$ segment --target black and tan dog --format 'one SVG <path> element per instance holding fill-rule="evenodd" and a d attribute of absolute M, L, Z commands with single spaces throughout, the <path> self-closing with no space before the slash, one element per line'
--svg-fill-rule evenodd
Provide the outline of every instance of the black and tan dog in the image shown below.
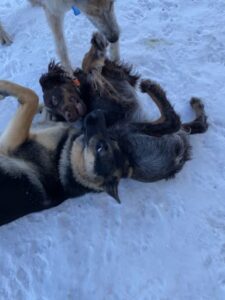
<path fill-rule="evenodd" d="M 63 123 L 56 123 L 43 129 L 32 131 L 31 126 L 33 118 L 36 113 L 38 105 L 38 96 L 31 90 L 7 81 L 0 81 L 0 95 L 4 97 L 10 95 L 15 97 L 19 100 L 20 105 L 15 115 L 3 133 L 0 138 L 0 225 L 4 224 L 29 213 L 52 207 L 59 204 L 67 198 L 79 196 L 91 191 L 105 191 L 117 199 L 117 186 L 120 178 L 127 175 L 128 170 L 126 158 L 120 150 L 117 141 L 107 138 L 104 118 L 99 110 L 88 115 L 85 120 L 83 131 L 79 131 L 67 124 Z"/>
<path fill-rule="evenodd" d="M 196 113 L 196 118 L 192 123 L 181 124 L 180 120 L 168 100 L 165 93 L 159 85 L 148 80 L 141 81 L 141 89 L 143 93 L 148 93 L 157 105 L 161 113 L 161 117 L 155 122 L 135 122 L 135 116 L 139 111 L 135 88 L 138 76 L 131 74 L 131 69 L 126 66 L 116 64 L 105 59 L 105 53 L 106 43 L 98 33 L 92 40 L 92 46 L 85 58 L 83 64 L 83 71 L 79 72 L 80 85 L 79 90 L 75 81 L 57 65 L 52 64 L 48 73 L 42 76 L 41 81 L 44 92 L 45 102 L 50 101 L 52 111 L 69 121 L 73 121 L 88 110 L 89 114 L 85 117 L 82 130 L 77 129 L 65 122 L 57 122 L 38 130 L 31 130 L 32 121 L 38 107 L 38 98 L 33 91 L 10 82 L 0 80 L 0 93 L 3 97 L 11 95 L 19 99 L 20 106 L 16 114 L 0 138 L 0 224 L 4 224 L 29 213 L 56 206 L 68 198 L 82 195 L 91 191 L 106 191 L 118 201 L 118 185 L 121 177 L 129 177 L 141 181 L 149 182 L 168 178 L 176 174 L 189 158 L 190 150 L 188 139 L 189 133 L 201 133 L 207 130 L 207 124 L 203 104 L 198 98 L 192 98 L 191 104 Z"/>
<path fill-rule="evenodd" d="M 4 224 L 30 213 L 56 206 L 68 198 L 82 195 L 91 191 L 106 191 L 118 201 L 118 185 L 121 177 L 129 177 L 141 181 L 149 182 L 168 178 L 176 174 L 182 167 L 189 156 L 190 149 L 187 132 L 183 130 L 160 137 L 153 137 L 131 128 L 119 125 L 107 128 L 104 113 L 100 110 L 96 110 L 87 115 L 84 121 L 83 129 L 79 131 L 66 123 L 59 122 L 42 129 L 31 131 L 32 121 L 38 107 L 38 96 L 31 90 L 7 81 L 0 81 L 0 95 L 4 97 L 11 95 L 18 98 L 20 105 L 14 117 L 0 138 L 0 225 Z M 197 119 L 186 125 L 190 132 L 199 133 L 208 129 L 203 105 L 199 99 L 192 99 L 191 103 L 197 115 Z M 143 81 L 141 85 L 143 92 L 147 92 L 161 105 L 167 105 L 168 101 L 164 92 L 158 85 L 148 81 Z M 165 120 L 165 115 L 161 115 L 160 120 Z M 159 125 L 160 129 L 163 121 Z"/>
<path fill-rule="evenodd" d="M 174 110 L 161 87 L 155 83 L 148 80 L 141 81 L 141 91 L 148 94 L 158 107 L 161 113 L 160 118 L 154 122 L 148 122 L 144 121 L 139 113 L 140 109 L 136 91 L 136 87 L 139 76 L 132 73 L 132 68 L 125 65 L 110 61 L 106 57 L 107 40 L 101 35 L 95 32 L 92 39 L 90 51 L 85 55 L 82 65 L 82 69 L 74 73 L 76 80 L 72 78 L 58 65 L 50 63 L 48 73 L 41 76 L 40 81 L 43 91 L 45 104 L 53 115 L 60 117 L 67 121 L 75 121 L 80 116 L 78 107 L 82 106 L 89 112 L 100 109 L 104 112 L 107 128 L 108 135 L 115 139 L 119 145 L 120 149 L 128 159 L 131 172 L 130 175 L 133 179 L 149 182 L 170 177 L 180 170 L 187 159 L 189 158 L 190 150 L 188 139 L 188 134 L 202 133 L 206 131 L 208 127 L 203 105 L 200 99 L 194 97 L 191 101 L 191 105 L 196 113 L 196 118 L 193 122 L 182 124 L 179 117 Z M 77 86 L 77 79 L 80 84 L 79 89 Z"/>

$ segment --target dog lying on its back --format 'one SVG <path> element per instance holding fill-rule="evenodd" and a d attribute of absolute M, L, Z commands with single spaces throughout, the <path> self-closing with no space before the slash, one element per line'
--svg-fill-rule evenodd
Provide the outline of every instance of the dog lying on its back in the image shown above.
<path fill-rule="evenodd" d="M 40 79 L 40 83 L 43 91 L 44 102 L 50 114 L 63 121 L 74 122 L 78 119 L 83 116 L 85 112 L 90 112 L 96 109 L 100 109 L 104 111 L 107 126 L 109 127 L 115 124 L 132 124 L 133 129 L 152 135 L 160 135 L 172 132 L 179 131 L 181 124 L 180 119 L 168 101 L 159 102 L 157 98 L 152 98 L 158 107 L 163 116 L 155 122 L 143 122 L 139 101 L 137 97 L 136 88 L 140 76 L 132 71 L 132 66 L 111 61 L 106 58 L 107 41 L 101 34 L 95 33 L 92 38 L 90 49 L 83 59 L 82 70 L 78 70 L 74 72 L 74 77 L 72 77 L 61 67 L 53 62 L 49 64 L 48 72 L 42 75 Z"/>
<path fill-rule="evenodd" d="M 83 130 L 77 130 L 68 124 L 60 122 L 46 125 L 46 128 L 40 128 L 35 130 L 31 130 L 32 121 L 38 107 L 38 98 L 35 93 L 31 90 L 7 81 L 0 81 L 0 99 L 9 96 L 17 97 L 20 105 L 14 117 L 0 137 L 0 226 L 32 212 L 39 211 L 58 205 L 69 198 L 76 197 L 92 191 L 100 192 L 105 191 L 112 196 L 116 198 L 115 187 L 118 183 L 121 177 L 128 177 L 128 163 L 127 159 L 120 150 L 118 144 L 115 140 L 108 139 L 106 135 L 106 126 L 104 121 L 104 117 L 100 111 L 94 112 L 88 115 L 85 119 Z"/>
<path fill-rule="evenodd" d="M 135 88 L 137 76 L 132 75 L 130 69 L 106 60 L 102 54 L 105 49 L 99 39 L 94 39 L 91 50 L 85 58 L 83 66 L 86 72 L 79 72 L 81 87 L 61 69 L 57 65 L 53 65 L 50 73 L 43 75 L 41 81 L 45 96 L 45 101 L 50 100 L 52 112 L 60 112 L 62 117 L 68 117 L 64 112 L 72 112 L 68 106 L 66 111 L 57 108 L 63 108 L 66 101 L 75 107 L 75 119 L 88 108 L 89 114 L 84 118 L 82 130 L 75 129 L 65 122 L 54 123 L 41 130 L 34 131 L 30 130 L 33 118 L 37 111 L 38 99 L 33 91 L 6 81 L 0 81 L 0 94 L 4 97 L 11 95 L 18 98 L 21 105 L 16 114 L 9 125 L 0 137 L 0 224 L 4 224 L 30 213 L 56 206 L 69 198 L 79 196 L 92 191 L 105 191 L 119 202 L 118 187 L 121 178 L 131 178 L 141 181 L 149 182 L 169 178 L 177 173 L 189 158 L 190 152 L 188 137 L 189 133 L 201 133 L 207 130 L 207 123 L 203 105 L 199 99 L 192 99 L 191 104 L 196 113 L 196 118 L 193 122 L 182 124 L 177 116 L 160 86 L 148 80 L 141 81 L 141 89 L 143 93 L 148 93 L 160 109 L 161 117 L 155 122 L 134 122 L 134 112 L 138 110 Z M 85 96 L 83 101 L 82 95 L 86 92 Z M 91 102 L 85 103 L 87 99 Z"/>
<path fill-rule="evenodd" d="M 0 226 L 32 212 L 43 210 L 60 204 L 68 198 L 79 196 L 92 191 L 105 191 L 119 202 L 118 187 L 120 179 L 129 177 L 138 180 L 148 182 L 168 178 L 176 174 L 182 167 L 189 156 L 190 149 L 187 132 L 182 130 L 172 134 L 159 137 L 150 136 L 123 126 L 119 126 L 107 128 L 104 113 L 100 110 L 96 110 L 88 114 L 85 119 L 83 129 L 79 131 L 68 124 L 59 122 L 41 130 L 31 131 L 30 127 L 38 106 L 38 99 L 35 93 L 31 90 L 6 81 L 0 81 L 0 99 L 11 95 L 18 98 L 20 105 L 15 116 L 11 121 L 9 125 L 0 137 Z M 194 133 L 201 133 L 207 129 L 206 118 L 203 105 L 199 99 L 192 99 L 191 104 L 196 112 L 197 118 L 192 122 L 185 125 L 185 129 Z M 149 81 L 143 81 L 141 85 L 142 91 L 150 94 L 161 103 L 168 103 L 165 94 L 159 86 Z"/>
<path fill-rule="evenodd" d="M 208 127 L 203 105 L 200 99 L 194 98 L 191 101 L 191 105 L 196 113 L 196 119 L 191 123 L 181 124 L 180 119 L 169 102 L 165 93 L 160 86 L 148 80 L 141 81 L 141 89 L 143 93 L 148 93 L 158 107 L 161 113 L 160 118 L 154 122 L 145 122 L 138 116 L 139 106 L 135 88 L 138 80 L 139 76 L 132 74 L 132 69 L 124 65 L 109 61 L 105 56 L 107 43 L 102 35 L 96 33 L 92 39 L 92 45 L 90 51 L 86 54 L 82 64 L 83 69 L 74 74 L 79 80 L 80 84 L 79 89 L 76 85 L 77 79 L 74 81 L 62 68 L 52 63 L 49 66 L 49 72 L 43 75 L 40 80 L 44 95 L 44 100 L 51 113 L 57 117 L 59 116 L 67 121 L 75 121 L 77 116 L 70 107 L 76 110 L 77 103 L 84 105 L 89 113 L 90 112 L 100 108 L 104 113 L 106 121 L 108 138 L 111 137 L 117 141 L 121 150 L 129 160 L 130 176 L 135 179 L 148 182 L 170 177 L 176 174 L 182 167 L 185 162 L 189 157 L 190 149 L 187 134 L 204 133 Z M 71 112 L 70 119 L 65 113 L 67 110 Z"/>

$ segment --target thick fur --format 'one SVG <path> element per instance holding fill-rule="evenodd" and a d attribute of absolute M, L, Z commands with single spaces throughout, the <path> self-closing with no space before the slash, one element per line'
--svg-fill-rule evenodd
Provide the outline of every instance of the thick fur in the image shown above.
<path fill-rule="evenodd" d="M 140 87 L 142 92 L 147 93 L 159 108 L 161 115 L 157 121 L 153 122 L 144 122 L 138 114 L 140 110 L 136 93 L 136 87 L 139 76 L 132 73 L 132 68 L 126 65 L 113 62 L 108 60 L 105 56 L 107 44 L 106 40 L 99 33 L 93 35 L 91 48 L 84 58 L 81 70 L 73 74 L 80 79 L 80 96 L 86 105 L 88 111 L 93 111 L 97 109 L 104 111 L 109 136 L 112 136 L 119 144 L 121 150 L 129 160 L 130 176 L 135 179 L 148 182 L 172 177 L 181 169 L 190 156 L 190 147 L 188 139 L 188 134 L 201 133 L 207 131 L 207 119 L 204 111 L 204 107 L 200 99 L 194 98 L 191 100 L 191 104 L 196 113 L 196 118 L 193 122 L 182 124 L 179 117 L 174 110 L 167 98 L 165 91 L 157 84 L 149 80 L 142 80 Z M 45 83 L 51 89 L 51 84 L 48 79 L 54 74 L 54 68 L 50 72 L 42 76 L 41 83 L 45 95 Z M 64 102 L 66 98 L 63 96 L 60 100 Z M 54 113 L 54 107 L 50 107 Z"/>
<path fill-rule="evenodd" d="M 57 81 L 57 89 L 61 91 L 58 100 L 62 107 L 67 104 L 72 97 L 74 98 L 74 106 L 76 106 L 76 102 L 82 100 L 88 112 L 92 111 L 96 109 L 100 109 L 104 111 L 107 124 L 108 127 L 119 123 L 122 124 L 132 123 L 133 128 L 140 132 L 153 135 L 160 135 L 176 131 L 180 130 L 181 124 L 180 119 L 167 99 L 164 91 L 157 89 L 151 93 L 149 88 L 149 95 L 159 108 L 162 116 L 157 121 L 144 123 L 136 91 L 137 83 L 140 77 L 139 74 L 135 73 L 130 65 L 123 63 L 114 62 L 106 58 L 107 41 L 101 34 L 95 33 L 92 38 L 90 49 L 83 59 L 82 70 L 78 70 L 74 72 L 74 76 L 79 79 L 80 84 L 79 89 L 79 93 L 75 93 L 71 94 L 65 91 L 65 77 L 68 78 L 69 76 L 58 64 L 50 63 L 47 73 L 41 76 L 40 81 L 44 96 L 44 100 L 46 105 L 53 115 L 59 115 L 67 121 L 65 113 L 61 110 L 61 112 L 56 108 L 53 101 L 56 96 L 54 92 L 55 86 Z M 146 92 L 144 82 L 141 86 L 142 92 Z M 73 79 L 71 76 L 69 85 L 73 85 Z M 158 86 L 153 84 L 151 90 Z M 153 96 L 158 92 L 160 94 Z"/>
<path fill-rule="evenodd" d="M 48 22 L 53 34 L 57 51 L 61 61 L 62 65 L 71 73 L 72 69 L 68 54 L 64 33 L 63 26 L 65 13 L 70 10 L 72 6 L 78 7 L 101 33 L 104 34 L 107 39 L 111 44 L 110 46 L 111 60 L 119 60 L 119 27 L 116 18 L 114 10 L 114 0 L 28 0 L 34 5 L 41 5 L 44 9 Z"/>
<path fill-rule="evenodd" d="M 78 130 L 65 123 L 54 123 L 35 130 L 30 130 L 31 125 L 38 106 L 38 99 L 36 95 L 33 91 L 10 82 L 6 81 L 0 81 L 0 96 L 6 97 L 11 95 L 18 98 L 20 105 L 14 117 L 0 137 L 0 226 L 27 214 L 49 208 L 57 205 L 70 197 L 76 197 L 91 191 L 99 192 L 105 191 L 118 200 L 117 186 L 120 178 L 124 176 L 126 159 L 120 150 L 117 141 L 109 140 L 106 134 L 106 126 L 101 112 L 94 112 L 88 115 L 85 119 L 83 130 Z"/>

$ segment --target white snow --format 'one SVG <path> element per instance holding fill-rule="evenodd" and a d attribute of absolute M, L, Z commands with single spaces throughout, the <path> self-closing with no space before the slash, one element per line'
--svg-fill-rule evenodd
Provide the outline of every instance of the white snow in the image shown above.
<path fill-rule="evenodd" d="M 118 18 L 122 30 L 121 43 L 121 57 L 133 64 L 143 77 L 156 80 L 165 88 L 171 101 L 184 120 L 192 119 L 193 115 L 189 106 L 189 100 L 191 96 L 203 97 L 209 119 L 210 126 L 207 134 L 190 137 L 193 148 L 193 157 L 175 179 L 148 184 L 125 180 L 120 185 L 121 206 L 117 205 L 107 194 L 90 194 L 80 198 L 68 200 L 60 206 L 40 213 L 30 215 L 0 228 L 0 300 L 7 300 L 225 300 L 225 175 L 224 151 L 225 141 L 225 2 L 221 0 L 160 0 L 119 0 L 116 6 Z M 38 81 L 41 74 L 46 71 L 48 62 L 56 56 L 52 36 L 43 12 L 40 8 L 33 8 L 24 0 L 0 0 L 0 18 L 15 42 L 9 47 L 0 46 L 0 78 L 10 80 L 32 88 L 41 96 L 41 90 Z M 70 56 L 74 66 L 79 66 L 84 53 L 88 50 L 91 34 L 94 29 L 83 15 L 76 17 L 70 11 L 66 16 L 65 28 Z M 0 103 L 0 129 L 2 130 L 17 107 L 16 100 L 12 99 Z M 147 97 L 140 95 L 145 109 L 149 111 L 149 117 L 156 117 L 156 110 Z"/>

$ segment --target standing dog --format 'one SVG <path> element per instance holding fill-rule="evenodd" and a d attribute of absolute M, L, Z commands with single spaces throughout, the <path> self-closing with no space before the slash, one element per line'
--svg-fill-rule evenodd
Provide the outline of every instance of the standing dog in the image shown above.
<path fill-rule="evenodd" d="M 119 60 L 119 27 L 116 18 L 114 8 L 114 0 L 28 0 L 34 5 L 41 5 L 44 9 L 50 27 L 53 33 L 56 46 L 58 54 L 60 58 L 62 65 L 69 71 L 71 71 L 71 64 L 68 55 L 64 34 L 63 25 L 65 13 L 73 7 L 71 6 L 75 6 L 81 10 L 93 24 L 107 39 L 111 43 L 110 50 L 112 60 Z"/>

